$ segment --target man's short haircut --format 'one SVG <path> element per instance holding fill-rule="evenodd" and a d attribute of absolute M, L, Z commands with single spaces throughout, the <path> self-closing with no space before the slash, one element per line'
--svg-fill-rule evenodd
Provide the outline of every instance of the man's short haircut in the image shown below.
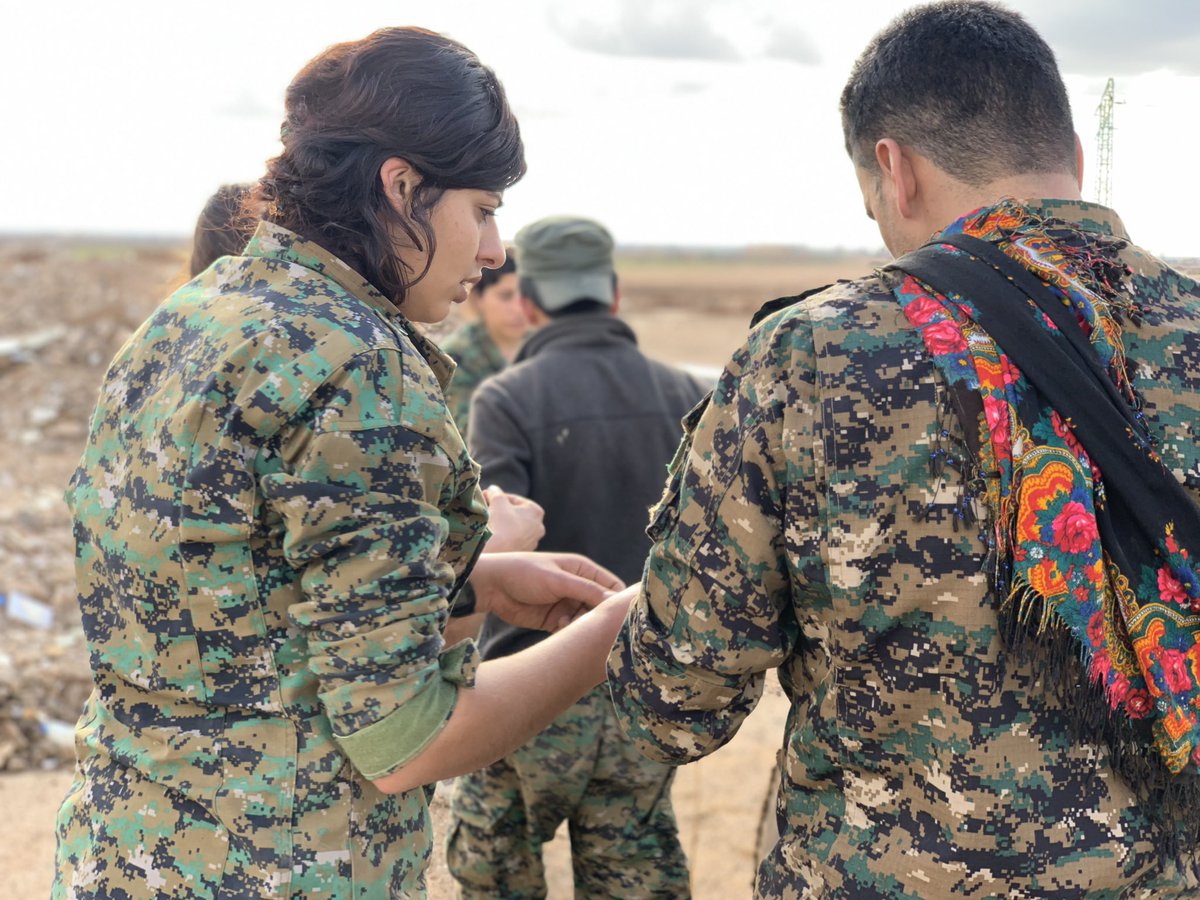
<path fill-rule="evenodd" d="M 581 297 L 558 309 L 548 311 L 544 306 L 538 293 L 535 280 L 529 276 L 519 275 L 518 280 L 519 293 L 531 301 L 540 310 L 552 319 L 556 319 L 573 314 L 607 312 L 612 308 L 609 303 L 586 297 Z M 615 291 L 618 283 L 617 275 L 613 272 L 612 283 Z"/>
<path fill-rule="evenodd" d="M 917 150 L 945 172 L 974 187 L 1014 174 L 1076 172 L 1075 137 L 1068 97 L 1052 49 L 1019 14 L 980 0 L 953 0 L 908 9 L 873 39 L 855 64 L 841 96 L 840 106 L 847 150 L 858 167 L 875 170 L 874 145 L 887 137 Z"/>

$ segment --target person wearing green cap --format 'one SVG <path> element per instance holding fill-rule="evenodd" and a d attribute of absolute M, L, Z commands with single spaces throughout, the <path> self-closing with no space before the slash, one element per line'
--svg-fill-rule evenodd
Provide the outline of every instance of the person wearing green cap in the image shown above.
<path fill-rule="evenodd" d="M 681 438 L 680 420 L 701 398 L 706 389 L 689 375 L 643 356 L 629 327 L 616 316 L 620 298 L 613 262 L 613 238 L 601 224 L 580 217 L 551 217 L 530 224 L 516 235 L 522 301 L 535 330 L 519 351 L 513 365 L 481 384 L 472 400 L 469 444 L 486 482 L 529 498 L 545 508 L 543 549 L 558 548 L 586 554 L 631 584 L 639 580 L 650 543 L 645 534 L 648 507 L 659 497 L 665 468 Z M 458 779 L 452 803 L 453 823 L 446 860 L 465 897 L 545 897 L 541 847 L 565 819 L 569 824 L 576 897 L 684 897 L 689 895 L 688 875 L 669 795 L 674 768 L 642 757 L 619 729 L 606 687 L 590 692 L 537 737 L 490 767 Z M 481 653 L 489 659 L 508 656 L 541 641 L 545 633 L 512 627 L 490 616 L 480 634 Z"/>

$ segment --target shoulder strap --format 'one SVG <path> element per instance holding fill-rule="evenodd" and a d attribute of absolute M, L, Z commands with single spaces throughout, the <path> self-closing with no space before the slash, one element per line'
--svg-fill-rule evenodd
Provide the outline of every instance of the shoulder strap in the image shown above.
<path fill-rule="evenodd" d="M 963 234 L 935 241 L 893 262 L 890 267 L 910 274 L 946 298 L 956 295 L 969 300 L 978 315 L 973 317 L 1041 395 L 1066 420 L 1104 476 L 1111 513 L 1125 525 L 1140 524 L 1143 534 L 1160 535 L 1169 521 L 1191 542 L 1200 534 L 1200 508 L 1151 449 L 1145 429 L 1101 366 L 1062 296 L 995 247 Z M 948 253 L 943 246 L 950 243 L 967 253 Z M 1040 319 L 1043 314 L 1056 324 L 1052 330 Z"/>
<path fill-rule="evenodd" d="M 763 304 L 753 317 L 750 324 L 751 330 L 762 321 L 780 310 L 790 307 L 808 297 L 819 293 L 831 287 L 833 283 L 829 283 L 806 291 L 798 295 L 783 297 L 772 300 Z"/>
<path fill-rule="evenodd" d="M 1115 413 L 1137 433 L 1141 431 L 1134 414 L 1104 370 L 1063 298 L 1042 281 L 992 244 L 962 233 L 942 238 L 894 261 L 890 267 L 906 272 L 948 298 L 954 293 L 967 298 L 978 312 L 978 322 L 1060 413 L 1077 419 L 1077 407 L 1093 413 L 1098 428 L 1102 419 Z M 1052 332 L 1027 308 L 1031 305 L 1046 315 L 1056 328 Z M 967 255 L 951 253 L 939 248 L 946 243 L 965 251 Z"/>

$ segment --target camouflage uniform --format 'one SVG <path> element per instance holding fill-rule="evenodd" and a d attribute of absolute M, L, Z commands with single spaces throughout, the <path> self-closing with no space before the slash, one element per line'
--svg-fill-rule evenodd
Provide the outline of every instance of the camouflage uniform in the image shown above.
<path fill-rule="evenodd" d="M 540 734 L 500 762 L 460 779 L 453 798 L 454 825 L 446 856 L 463 897 L 541 898 L 547 896 L 541 846 L 552 839 L 560 823 L 568 820 L 576 898 L 688 897 L 688 876 L 669 795 L 674 768 L 649 764 L 619 729 L 606 687 L 597 688 L 588 694 Z"/>
<path fill-rule="evenodd" d="M 1185 878 L 1151 841 L 1146 813 L 1110 767 L 1106 750 L 1072 741 L 1061 705 L 1041 689 L 1037 668 L 1005 657 L 983 567 L 986 547 L 977 527 L 964 527 L 957 514 L 964 487 L 953 474 L 935 475 L 930 458 L 962 444 L 962 425 L 943 407 L 947 386 L 890 291 L 894 276 L 880 275 L 832 286 L 767 318 L 733 357 L 706 412 L 695 417 L 650 530 L 655 541 L 642 590 L 610 657 L 610 687 L 623 725 L 645 753 L 679 764 L 697 759 L 727 742 L 761 695 L 765 670 L 775 667 L 791 702 L 777 811 L 781 837 L 759 868 L 755 891 L 762 897 L 1072 897 L 1163 896 L 1184 892 Z M 1200 287 L 1132 245 L 1123 250 L 1137 298 L 1150 312 L 1123 336 L 1166 462 L 1197 498 L 1200 488 Z M 1082 202 L 1040 201 L 1032 209 L 1076 224 L 1085 232 L 1125 233 L 1112 211 Z"/>
<path fill-rule="evenodd" d="M 105 378 L 83 458 L 68 491 L 77 542 L 77 583 L 96 685 L 77 728 L 77 776 L 59 812 L 55 897 L 404 897 L 422 895 L 430 840 L 426 790 L 384 796 L 370 782 L 417 753 L 440 730 L 475 666 L 473 643 L 445 650 L 441 634 L 451 595 L 467 574 L 487 533 L 477 474 L 441 397 L 452 365 L 360 276 L 319 247 L 265 222 L 240 257 L 222 259 L 166 300 L 120 350 Z"/>
<path fill-rule="evenodd" d="M 457 365 L 453 377 L 445 390 L 446 403 L 461 433 L 467 436 L 470 402 L 475 389 L 487 378 L 505 368 L 507 362 L 481 322 L 470 322 L 457 330 L 440 343 L 442 350 L 454 360 Z"/>

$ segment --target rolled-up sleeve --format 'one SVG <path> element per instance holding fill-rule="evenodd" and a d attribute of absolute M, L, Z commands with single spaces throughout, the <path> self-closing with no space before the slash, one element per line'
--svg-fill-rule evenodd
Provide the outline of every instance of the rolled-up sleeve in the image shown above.
<path fill-rule="evenodd" d="M 812 369 L 796 371 L 796 337 L 788 330 L 781 334 L 770 326 L 778 317 L 755 332 L 726 368 L 707 407 L 690 418 L 683 446 L 672 464 L 667 489 L 653 512 L 649 533 L 653 542 L 639 598 L 633 603 L 609 659 L 609 685 L 620 723 L 644 755 L 668 763 L 683 764 L 708 754 L 732 738 L 761 695 L 766 670 L 781 665 L 798 640 L 788 553 L 785 490 L 797 455 L 812 455 L 800 418 L 810 413 Z"/>
<path fill-rule="evenodd" d="M 378 778 L 417 755 L 445 725 L 455 704 L 459 687 L 472 684 L 477 658 L 470 641 L 445 649 L 442 633 L 456 573 L 441 551 L 452 536 L 452 526 L 442 511 L 463 474 L 400 397 L 405 385 L 401 354 L 379 351 L 351 359 L 314 397 L 308 422 L 295 428 L 284 448 L 286 471 L 263 478 L 263 495 L 282 520 L 284 555 L 301 573 L 302 599 L 291 607 L 288 618 L 306 637 L 309 668 L 319 682 L 319 697 L 331 721 L 334 736 L 357 769 L 367 778 Z"/>

